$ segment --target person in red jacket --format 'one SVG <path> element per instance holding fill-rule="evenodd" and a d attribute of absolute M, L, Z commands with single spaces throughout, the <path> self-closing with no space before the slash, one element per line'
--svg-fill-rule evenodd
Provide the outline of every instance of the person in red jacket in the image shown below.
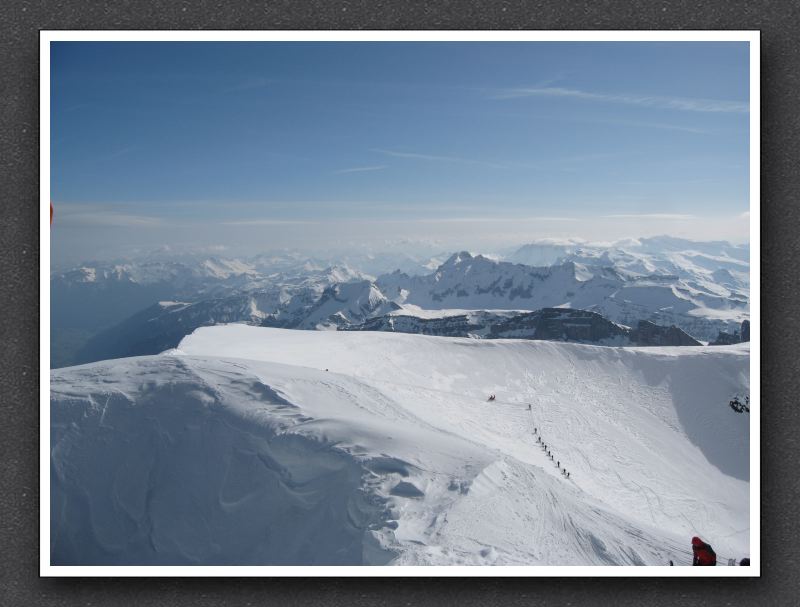
<path fill-rule="evenodd" d="M 691 541 L 693 553 L 693 566 L 716 566 L 716 554 L 710 545 L 702 541 L 699 537 L 695 536 Z"/>

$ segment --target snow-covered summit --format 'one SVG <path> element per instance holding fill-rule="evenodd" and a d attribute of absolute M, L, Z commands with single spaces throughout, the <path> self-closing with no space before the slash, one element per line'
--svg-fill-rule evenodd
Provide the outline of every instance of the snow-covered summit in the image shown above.
<path fill-rule="evenodd" d="M 411 276 L 398 272 L 380 276 L 376 283 L 386 296 L 399 305 L 410 305 L 425 309 L 513 309 L 536 310 L 549 307 L 570 307 L 596 312 L 615 322 L 633 326 L 641 319 L 668 326 L 674 324 L 699 339 L 713 340 L 720 330 L 730 330 L 749 317 L 749 280 L 747 263 L 729 256 L 717 257 L 695 251 L 675 252 L 658 257 L 614 249 L 593 249 L 575 245 L 548 245 L 535 249 L 554 264 L 539 267 L 508 261 L 501 261 L 463 251 L 452 255 L 431 274 Z M 552 247 L 563 247 L 564 255 L 552 255 Z"/>
<path fill-rule="evenodd" d="M 51 372 L 52 557 L 54 564 L 653 564 L 690 564 L 689 539 L 697 533 L 713 544 L 721 558 L 749 555 L 749 417 L 730 410 L 728 399 L 747 392 L 749 350 L 746 346 L 628 349 L 523 341 L 480 341 L 395 334 L 294 331 L 231 325 L 199 329 L 170 354 L 102 362 Z M 543 439 L 554 457 L 551 461 L 537 439 Z"/>

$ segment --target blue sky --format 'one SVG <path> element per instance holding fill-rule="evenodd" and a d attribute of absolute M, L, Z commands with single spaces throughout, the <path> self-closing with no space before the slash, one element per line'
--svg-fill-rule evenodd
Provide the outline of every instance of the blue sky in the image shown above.
<path fill-rule="evenodd" d="M 51 190 L 58 218 L 53 234 L 54 255 L 117 255 L 126 248 L 185 243 L 252 250 L 270 246 L 320 246 L 401 237 L 439 238 L 454 245 L 490 247 L 505 241 L 571 236 L 603 240 L 660 233 L 746 240 L 748 202 L 748 47 L 741 43 L 60 43 L 51 48 Z"/>

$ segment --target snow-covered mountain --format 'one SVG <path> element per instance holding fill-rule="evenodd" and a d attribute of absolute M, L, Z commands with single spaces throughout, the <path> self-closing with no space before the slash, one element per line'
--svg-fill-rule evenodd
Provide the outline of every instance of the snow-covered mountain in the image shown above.
<path fill-rule="evenodd" d="M 639 278 L 655 275 L 676 276 L 689 282 L 700 284 L 707 288 L 722 285 L 745 297 L 749 294 L 749 245 L 732 245 L 726 241 L 712 242 L 698 242 L 664 236 L 650 238 L 630 239 L 614 243 L 595 244 L 576 241 L 546 241 L 528 244 L 506 257 L 506 261 L 536 266 L 559 265 L 570 261 L 589 267 L 612 267 L 623 276 Z"/>
<path fill-rule="evenodd" d="M 219 297 L 229 294 L 259 290 L 267 287 L 327 285 L 373 278 L 344 264 L 321 265 L 306 257 L 289 255 L 285 256 L 260 256 L 250 260 L 215 258 L 189 258 L 178 261 L 149 259 L 124 263 L 96 263 L 53 274 L 51 278 L 51 289 L 58 291 L 77 291 L 79 296 L 85 297 L 93 292 L 97 292 L 113 298 L 115 290 L 133 291 L 136 287 L 144 291 L 158 289 L 166 290 L 168 296 L 161 298 L 194 301 Z"/>
<path fill-rule="evenodd" d="M 745 293 L 717 284 L 681 278 L 677 275 L 661 273 L 639 275 L 612 265 L 589 265 L 572 261 L 545 267 L 535 267 L 495 260 L 461 251 L 452 256 L 433 273 L 425 276 L 410 276 L 397 272 L 379 277 L 377 283 L 386 296 L 400 305 L 409 304 L 425 309 L 500 309 L 533 310 L 549 307 L 565 307 L 594 311 L 613 321 L 633 327 L 641 320 L 647 320 L 660 325 L 676 325 L 697 339 L 713 340 L 719 332 L 732 330 L 749 316 L 749 300 Z"/>
<path fill-rule="evenodd" d="M 527 340 L 476 340 L 387 333 L 296 331 L 230 325 L 200 329 L 182 341 L 178 350 L 163 355 L 108 361 L 51 372 L 51 560 L 53 564 L 305 564 L 640 565 L 691 564 L 689 539 L 696 534 L 712 544 L 721 560 L 749 556 L 749 417 L 728 407 L 730 397 L 749 393 L 748 345 L 682 348 L 608 348 Z"/>
<path fill-rule="evenodd" d="M 152 353 L 153 344 L 168 343 L 172 348 L 179 339 L 198 326 L 220 322 L 252 322 L 281 310 L 292 316 L 295 307 L 304 309 L 313 305 L 329 286 L 372 278 L 345 265 L 321 266 L 293 253 L 281 256 L 264 256 L 248 261 L 232 259 L 191 257 L 176 261 L 149 258 L 128 263 L 90 264 L 51 276 L 51 366 L 56 367 L 103 359 L 102 353 L 112 356 L 122 356 L 131 353 Z M 176 309 L 158 302 L 176 302 L 185 303 L 180 315 L 172 314 Z"/>
<path fill-rule="evenodd" d="M 699 243 L 663 237 L 603 245 L 546 242 L 527 245 L 511 255 L 510 259 L 553 264 L 537 267 L 464 252 L 454 254 L 441 263 L 395 254 L 353 253 L 345 256 L 350 264 L 334 259 L 315 259 L 291 252 L 258 256 L 247 261 L 217 258 L 184 258 L 180 261 L 147 258 L 139 263 L 89 265 L 52 276 L 52 367 L 119 356 L 157 352 L 157 347 L 171 347 L 194 328 L 225 322 L 241 322 L 291 328 L 346 328 L 399 309 L 404 315 L 422 318 L 432 311 L 470 311 L 501 310 L 532 311 L 555 306 L 596 312 L 614 323 L 636 328 L 641 320 L 667 327 L 674 325 L 698 340 L 712 342 L 722 333 L 733 334 L 749 316 L 748 248 L 721 243 Z M 377 269 L 393 262 L 414 266 L 411 274 L 399 270 L 374 278 L 362 268 Z M 161 301 L 179 301 L 188 304 L 180 309 L 156 304 Z"/>
<path fill-rule="evenodd" d="M 87 340 L 74 355 L 74 365 L 101 360 L 157 353 L 173 347 L 185 336 L 198 327 L 220 323 L 241 322 L 260 324 L 265 315 L 261 308 L 277 305 L 278 294 L 270 293 L 261 298 L 245 295 L 237 295 L 219 300 L 213 299 L 194 303 L 163 301 L 147 308 L 111 328 L 101 331 Z"/>
<path fill-rule="evenodd" d="M 242 261 L 219 258 L 199 258 L 163 259 L 147 257 L 139 260 L 103 263 L 88 263 L 73 269 L 52 273 L 50 282 L 51 312 L 51 367 L 77 363 L 75 353 L 97 332 L 121 322 L 157 302 L 175 300 L 191 302 L 231 294 L 259 279 L 261 275 L 253 266 Z"/>
<path fill-rule="evenodd" d="M 161 302 L 90 338 L 73 357 L 75 364 L 107 359 L 158 353 L 176 346 L 182 338 L 200 327 L 231 323 L 299 329 L 326 330 L 387 331 L 428 335 L 495 339 L 512 338 L 541 339 L 613 346 L 636 345 L 673 345 L 678 346 L 699 345 L 698 341 L 678 327 L 658 325 L 641 319 L 632 327 L 617 324 L 592 311 L 566 308 L 546 308 L 531 312 L 516 310 L 425 310 L 411 304 L 401 305 L 389 299 L 370 280 L 331 285 L 323 289 L 320 285 L 258 291 L 192 303 L 178 302 Z M 740 339 L 733 339 L 727 343 L 738 343 Z"/>
<path fill-rule="evenodd" d="M 150 285 L 162 283 L 171 283 L 177 288 L 199 288 L 206 284 L 234 279 L 238 279 L 234 284 L 258 277 L 260 273 L 253 265 L 240 260 L 214 257 L 183 261 L 163 260 L 149 260 L 115 263 L 101 263 L 87 264 L 66 271 L 55 273 L 50 277 L 53 283 L 68 286 L 92 284 L 98 287 L 106 287 L 118 283 L 129 283 L 143 285 Z"/>
<path fill-rule="evenodd" d="M 362 323 L 371 317 L 383 315 L 400 307 L 387 300 L 371 281 L 362 281 L 330 284 L 337 275 L 323 272 L 301 280 L 295 285 L 280 283 L 272 288 L 237 293 L 223 298 L 202 300 L 194 303 L 162 301 L 91 337 L 75 354 L 73 362 L 79 364 L 106 359 L 157 353 L 176 346 L 182 338 L 199 327 L 230 323 L 238 323 L 302 329 L 333 329 Z"/>
<path fill-rule="evenodd" d="M 293 324 L 295 328 L 311 329 L 326 328 L 331 325 L 346 326 L 363 322 L 367 319 L 399 309 L 398 305 L 388 300 L 375 284 L 369 281 L 354 282 L 334 285 L 327 288 L 311 309 L 304 313 L 304 317 Z"/>

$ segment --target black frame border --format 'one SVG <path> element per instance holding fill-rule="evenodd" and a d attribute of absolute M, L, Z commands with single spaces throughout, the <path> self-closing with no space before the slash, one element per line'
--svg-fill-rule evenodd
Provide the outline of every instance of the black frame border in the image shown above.
<path fill-rule="evenodd" d="M 262 604 L 295 605 L 497 605 L 594 604 L 667 606 L 701 602 L 709 605 L 794 604 L 800 588 L 792 553 L 798 534 L 800 485 L 794 477 L 800 409 L 792 401 L 800 371 L 792 337 L 798 335 L 800 284 L 795 278 L 800 238 L 796 237 L 800 207 L 793 204 L 800 187 L 800 122 L 796 100 L 800 98 L 800 11 L 792 0 L 755 4 L 744 1 L 558 0 L 448 0 L 435 2 L 379 0 L 231 1 L 110 0 L 90 3 L 19 0 L 0 6 L 0 193 L 0 289 L 4 304 L 0 320 L 0 517 L 0 605 L 107 605 L 134 602 L 141 607 L 153 605 L 197 606 Z M 271 30 L 276 29 L 558 30 L 562 29 L 637 30 L 761 30 L 761 297 L 762 304 L 761 337 L 762 353 L 761 504 L 762 574 L 760 578 L 183 578 L 39 578 L 39 237 L 39 150 L 39 31 L 43 29 Z"/>

